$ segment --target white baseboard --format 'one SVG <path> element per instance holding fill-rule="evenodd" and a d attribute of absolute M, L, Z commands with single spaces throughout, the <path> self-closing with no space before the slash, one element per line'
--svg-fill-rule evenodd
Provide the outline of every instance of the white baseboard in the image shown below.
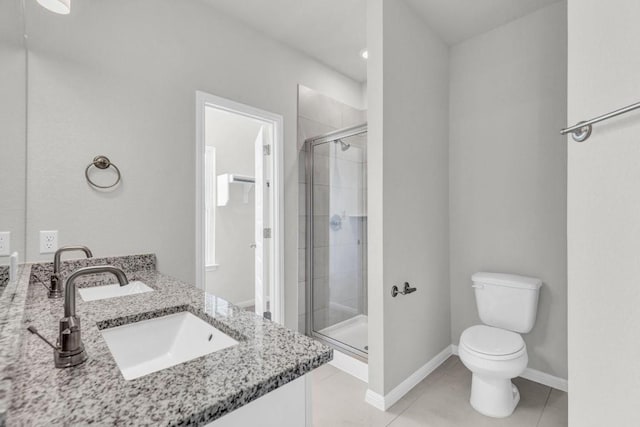
<path fill-rule="evenodd" d="M 369 389 L 366 391 L 365 401 L 379 410 L 385 411 L 398 401 L 413 388 L 437 368 L 452 354 L 452 345 L 448 346 L 437 355 L 417 370 L 406 379 L 387 394 L 383 396 Z"/>
<path fill-rule="evenodd" d="M 235 303 L 233 304 L 241 308 L 246 308 L 255 305 L 255 301 L 253 298 L 252 300 L 248 300 Z"/>
<path fill-rule="evenodd" d="M 369 389 L 366 391 L 365 401 L 379 410 L 385 411 L 398 401 L 414 387 L 442 364 L 451 355 L 458 355 L 458 346 L 452 344 L 446 348 L 402 382 L 387 394 L 383 396 Z M 568 380 L 554 376 L 528 367 L 520 377 L 566 392 L 568 391 Z"/>
<path fill-rule="evenodd" d="M 545 373 L 531 368 L 527 368 L 521 376 L 521 377 L 547 386 L 553 388 L 566 392 L 568 392 L 568 380 Z"/>
<path fill-rule="evenodd" d="M 382 411 L 386 411 L 385 400 L 384 396 L 374 392 L 370 389 L 367 389 L 365 396 L 365 401 L 377 409 Z"/>
<path fill-rule="evenodd" d="M 255 305 L 255 299 L 251 299 L 249 300 L 241 301 L 233 304 L 241 308 L 245 308 L 250 307 Z M 265 299 L 266 303 L 270 301 L 270 299 L 268 295 Z"/>
<path fill-rule="evenodd" d="M 329 364 L 367 383 L 368 383 L 368 364 L 334 349 L 334 355 L 333 359 Z"/>
<path fill-rule="evenodd" d="M 520 376 L 528 380 L 539 383 L 543 385 L 563 391 L 568 393 L 568 380 L 545 373 L 541 371 L 530 368 L 526 368 L 524 372 Z M 452 345 L 452 352 L 454 355 L 458 355 L 458 345 Z"/>

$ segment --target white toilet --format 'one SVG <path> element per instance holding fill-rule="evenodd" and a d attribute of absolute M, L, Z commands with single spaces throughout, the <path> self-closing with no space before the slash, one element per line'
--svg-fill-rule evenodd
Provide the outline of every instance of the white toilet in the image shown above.
<path fill-rule="evenodd" d="M 539 290 L 542 283 L 540 279 L 507 274 L 479 272 L 473 275 L 472 279 L 479 316 L 484 325 L 471 326 L 461 334 L 458 352 L 461 361 L 473 373 L 470 402 L 473 408 L 484 415 L 492 417 L 506 417 L 512 414 L 520 399 L 519 391 L 510 379 L 521 375 L 527 366 L 528 358 L 526 346 L 520 334 L 530 332 L 536 319 Z"/>

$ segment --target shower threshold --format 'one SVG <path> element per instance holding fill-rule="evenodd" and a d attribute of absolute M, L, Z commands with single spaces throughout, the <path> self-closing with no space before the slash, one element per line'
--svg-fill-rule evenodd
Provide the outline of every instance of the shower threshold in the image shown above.
<path fill-rule="evenodd" d="M 368 351 L 368 317 L 365 315 L 358 315 L 318 331 L 314 334 L 317 338 L 324 339 L 330 343 L 338 346 L 341 350 L 345 350 L 355 354 L 358 358 L 366 360 Z"/>

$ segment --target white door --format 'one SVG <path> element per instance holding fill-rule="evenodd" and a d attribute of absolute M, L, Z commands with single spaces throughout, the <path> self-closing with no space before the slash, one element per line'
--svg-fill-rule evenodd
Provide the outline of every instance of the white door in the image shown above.
<path fill-rule="evenodd" d="M 265 146 L 270 147 L 270 134 L 267 126 L 263 126 L 260 130 L 255 142 L 255 311 L 258 315 L 263 316 L 270 317 L 268 304 L 269 286 L 268 256 L 269 252 L 269 237 L 270 227 L 268 219 L 268 208 L 269 204 L 268 185 L 268 167 L 265 161 L 266 155 Z"/>

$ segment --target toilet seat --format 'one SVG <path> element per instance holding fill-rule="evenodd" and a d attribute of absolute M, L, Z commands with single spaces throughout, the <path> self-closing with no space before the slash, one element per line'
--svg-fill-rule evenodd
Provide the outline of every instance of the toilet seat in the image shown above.
<path fill-rule="evenodd" d="M 467 351 L 481 358 L 492 360 L 508 360 L 517 358 L 527 351 L 524 341 L 520 335 L 514 332 L 484 325 L 475 325 L 465 330 L 462 334 L 460 340 L 460 344 Z"/>

